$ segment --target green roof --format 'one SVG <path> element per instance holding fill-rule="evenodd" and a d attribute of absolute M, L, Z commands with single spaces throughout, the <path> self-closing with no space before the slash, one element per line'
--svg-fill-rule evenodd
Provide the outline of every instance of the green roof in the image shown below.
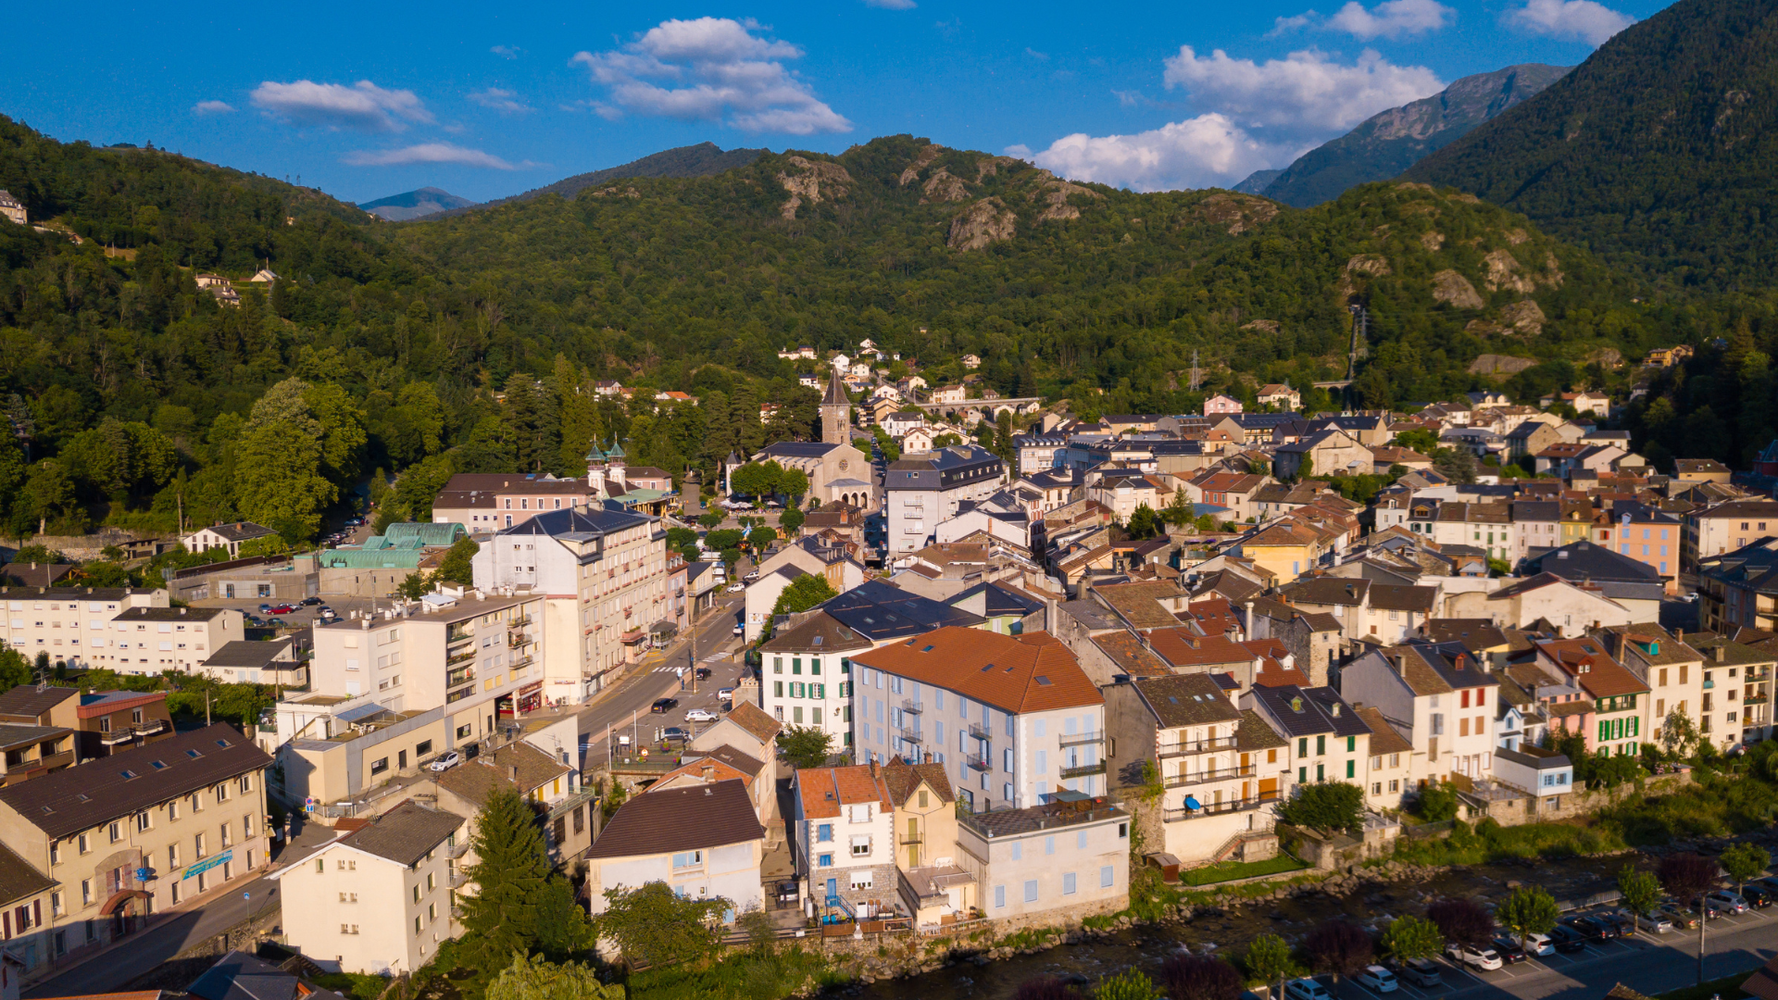
<path fill-rule="evenodd" d="M 337 549 L 327 550 L 319 554 L 317 562 L 319 568 L 372 569 L 388 568 L 395 569 L 416 569 L 426 554 L 424 550 L 416 546 L 409 548 L 350 549 Z"/>
<path fill-rule="evenodd" d="M 461 523 L 399 522 L 387 526 L 384 535 L 393 545 L 399 546 L 410 540 L 416 540 L 419 545 L 431 547 L 448 547 L 468 533 Z"/>

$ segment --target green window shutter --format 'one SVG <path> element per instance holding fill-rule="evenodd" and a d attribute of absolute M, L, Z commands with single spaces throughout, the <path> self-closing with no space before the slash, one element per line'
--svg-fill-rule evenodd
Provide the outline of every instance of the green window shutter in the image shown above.
<path fill-rule="evenodd" d="M 1355 762 L 1349 759 L 1346 763 L 1346 777 L 1350 779 L 1355 777 Z"/>

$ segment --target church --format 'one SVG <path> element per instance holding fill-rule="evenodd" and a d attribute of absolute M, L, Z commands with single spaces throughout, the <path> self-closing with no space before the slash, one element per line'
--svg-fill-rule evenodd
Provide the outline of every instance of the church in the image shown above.
<path fill-rule="evenodd" d="M 869 455 L 851 444 L 852 428 L 851 405 L 837 368 L 832 371 L 820 408 L 822 439 L 818 442 L 783 441 L 768 446 L 751 456 L 753 462 L 775 461 L 782 467 L 799 469 L 808 476 L 811 486 L 811 498 L 824 504 L 840 502 L 865 510 L 874 510 L 880 501 L 881 490 L 874 482 Z M 732 455 L 724 464 L 725 491 L 732 493 L 727 477 L 745 461 L 738 455 Z"/>

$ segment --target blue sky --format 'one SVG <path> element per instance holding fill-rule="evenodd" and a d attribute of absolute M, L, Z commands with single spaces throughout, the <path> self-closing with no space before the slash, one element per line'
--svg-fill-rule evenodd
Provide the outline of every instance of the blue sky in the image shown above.
<path fill-rule="evenodd" d="M 1020 154 L 1065 175 L 1146 190 L 1233 184 L 1255 169 L 1279 165 L 1385 108 L 1434 93 L 1458 77 L 1523 62 L 1577 64 L 1615 31 L 1666 6 L 1662 0 L 1371 0 L 1226 3 L 955 3 L 948 0 L 503 5 L 441 1 L 425 5 L 313 3 L 294 8 L 93 4 L 72 38 L 66 8 L 28 4 L 9 15 L 17 37 L 66 41 L 21 47 L 0 79 L 0 111 L 61 139 L 156 144 L 216 163 L 293 179 L 358 202 L 430 184 L 478 200 L 507 195 L 674 146 L 696 143 L 836 152 L 879 135 L 909 132 L 949 146 Z"/>

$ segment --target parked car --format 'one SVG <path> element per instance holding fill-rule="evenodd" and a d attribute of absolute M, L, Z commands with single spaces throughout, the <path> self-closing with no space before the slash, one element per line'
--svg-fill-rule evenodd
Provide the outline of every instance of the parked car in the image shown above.
<path fill-rule="evenodd" d="M 1486 971 L 1494 971 L 1503 967 L 1502 959 L 1491 947 L 1476 947 L 1453 942 L 1447 945 L 1446 953 L 1453 961 Z"/>
<path fill-rule="evenodd" d="M 1284 989 L 1287 1000 L 1332 1000 L 1331 996 L 1324 986 L 1312 978 L 1301 978 L 1289 982 Z"/>
<path fill-rule="evenodd" d="M 1665 933 L 1671 931 L 1674 925 L 1670 919 L 1658 912 L 1634 914 L 1629 909 L 1620 909 L 1613 912 L 1623 920 L 1634 920 L 1634 926 L 1638 926 L 1643 930 L 1655 933 Z"/>
<path fill-rule="evenodd" d="M 720 689 L 717 693 L 719 701 L 726 702 L 732 701 L 734 694 L 734 688 L 730 687 L 725 687 Z"/>
<path fill-rule="evenodd" d="M 1585 947 L 1587 939 L 1579 932 L 1570 927 L 1559 924 L 1551 931 L 1549 936 L 1554 950 L 1559 953 L 1570 953 L 1582 951 Z"/>
<path fill-rule="evenodd" d="M 278 615 L 284 615 L 294 613 L 296 608 L 287 604 L 283 604 L 272 607 L 268 609 L 271 614 Z"/>
<path fill-rule="evenodd" d="M 1706 900 L 1722 911 L 1733 914 L 1745 913 L 1749 908 L 1746 900 L 1742 896 L 1730 891 L 1722 890 L 1708 894 Z"/>
<path fill-rule="evenodd" d="M 462 758 L 456 750 L 444 752 L 427 765 L 429 770 L 435 772 L 443 772 L 461 763 Z"/>
<path fill-rule="evenodd" d="M 746 588 L 744 584 L 739 582 L 736 582 L 729 585 L 724 591 L 728 593 L 737 593 L 744 592 Z"/>
<path fill-rule="evenodd" d="M 264 621 L 264 627 L 273 628 L 283 628 L 288 627 L 288 623 L 280 618 L 274 617 Z"/>
<path fill-rule="evenodd" d="M 322 601 L 319 597 L 311 596 L 304 599 L 301 603 L 304 606 L 314 606 L 322 604 Z"/>
<path fill-rule="evenodd" d="M 712 722 L 717 721 L 719 717 L 716 713 L 706 709 L 691 709 L 685 713 L 685 720 L 688 722 Z"/>
<path fill-rule="evenodd" d="M 1396 970 L 1400 978 L 1413 985 L 1423 988 L 1437 988 L 1443 985 L 1442 975 L 1439 966 L 1425 959 L 1415 958 L 1399 964 Z"/>
<path fill-rule="evenodd" d="M 675 708 L 678 704 L 678 700 L 671 697 L 663 697 L 654 701 L 651 706 L 651 712 L 657 714 L 663 714 Z"/>
<path fill-rule="evenodd" d="M 1698 917 L 1695 911 L 1681 907 L 1675 903 L 1670 902 L 1663 904 L 1657 908 L 1657 914 L 1670 920 L 1674 926 L 1680 929 L 1695 929 L 1698 924 Z"/>
<path fill-rule="evenodd" d="M 702 680 L 710 678 L 713 675 L 711 669 L 707 667 L 698 667 L 696 670 L 696 675 L 698 679 Z"/>
<path fill-rule="evenodd" d="M 751 582 L 755 581 L 759 578 L 760 574 L 758 570 L 753 570 L 748 572 L 743 576 L 743 580 L 747 582 Z"/>
<path fill-rule="evenodd" d="M 1561 919 L 1560 924 L 1569 928 L 1588 941 L 1603 941 L 1615 936 L 1615 927 L 1609 927 L 1601 922 L 1586 916 L 1570 916 Z"/>
<path fill-rule="evenodd" d="M 1546 957 L 1555 954 L 1554 945 L 1549 935 L 1534 933 L 1526 936 L 1523 948 L 1529 956 Z"/>
<path fill-rule="evenodd" d="M 1740 894 L 1750 907 L 1756 909 L 1762 909 L 1772 906 L 1774 891 L 1759 884 L 1750 883 L 1743 888 Z"/>
<path fill-rule="evenodd" d="M 733 626 L 732 635 L 737 636 L 744 635 L 745 630 L 743 623 L 737 621 L 735 625 Z"/>
<path fill-rule="evenodd" d="M 268 603 L 261 603 L 258 607 L 259 612 L 269 612 L 273 606 Z"/>
<path fill-rule="evenodd" d="M 1491 941 L 1491 947 L 1505 965 L 1510 965 L 1525 961 L 1528 956 L 1525 950 L 1516 942 L 1506 937 L 1497 937 Z"/>
<path fill-rule="evenodd" d="M 1631 934 L 1635 928 L 1631 917 L 1628 913 L 1617 910 L 1609 910 L 1588 914 L 1588 916 L 1614 929 L 1617 936 L 1622 937 Z"/>
<path fill-rule="evenodd" d="M 661 742 L 665 744 L 682 744 L 688 742 L 690 738 L 690 733 L 682 727 L 668 727 L 662 731 Z"/>
<path fill-rule="evenodd" d="M 1379 965 L 1371 965 L 1359 973 L 1355 978 L 1360 985 L 1366 987 L 1379 994 L 1397 991 L 1399 987 L 1396 977 L 1387 969 Z"/>

